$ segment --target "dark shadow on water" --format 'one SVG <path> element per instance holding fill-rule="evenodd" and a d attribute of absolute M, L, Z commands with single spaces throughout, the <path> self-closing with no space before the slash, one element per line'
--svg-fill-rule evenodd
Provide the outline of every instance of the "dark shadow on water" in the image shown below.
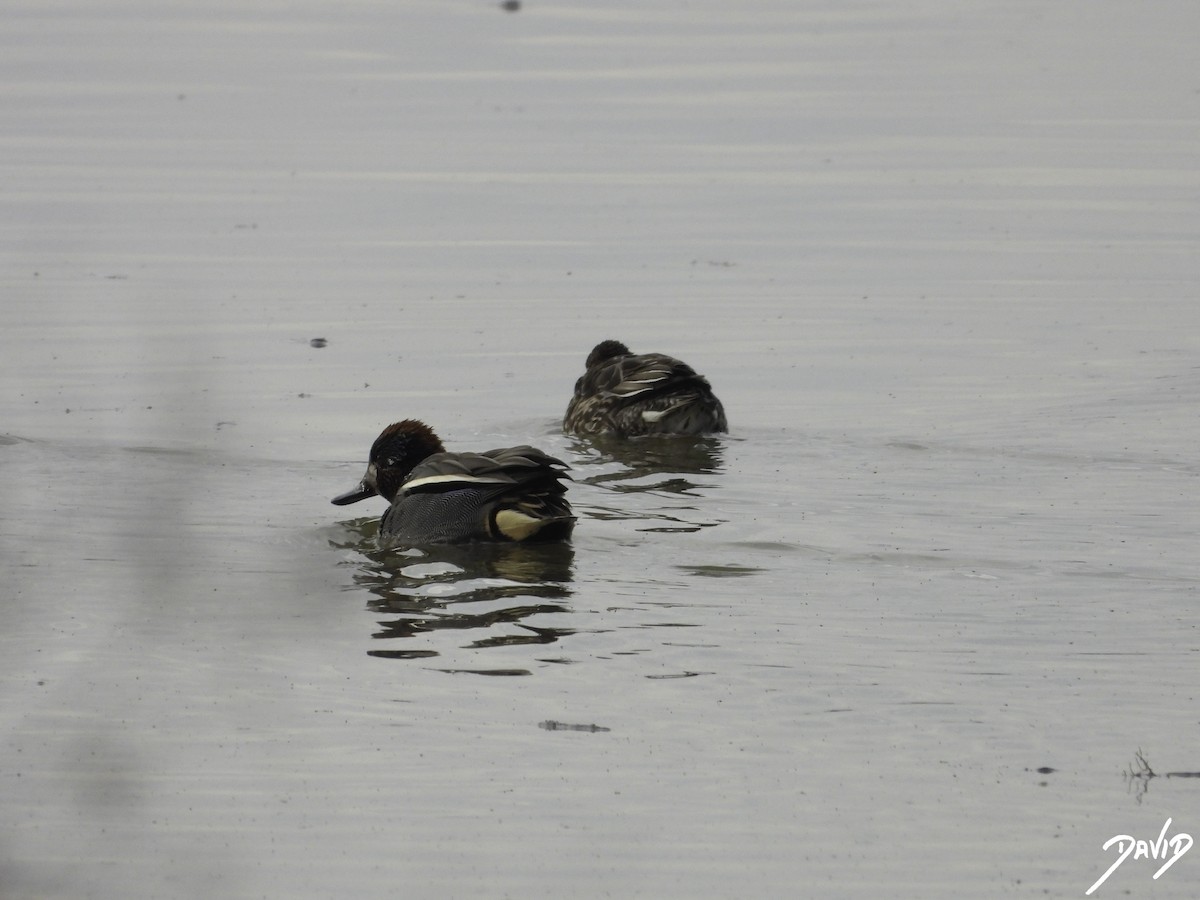
<path fill-rule="evenodd" d="M 419 646 L 390 646 L 369 650 L 367 655 L 395 659 L 425 659 L 442 655 L 429 646 L 454 634 L 455 646 L 478 649 L 526 644 L 550 644 L 574 633 L 574 629 L 535 624 L 532 620 L 541 615 L 572 612 L 565 602 L 572 592 L 574 550 L 569 543 L 524 544 L 476 543 L 405 549 L 379 549 L 376 542 L 378 518 L 346 522 L 347 541 L 330 541 L 338 549 L 355 551 L 353 583 L 368 592 L 367 609 L 388 618 L 379 619 L 372 639 L 405 644 L 424 638 Z M 478 674 L 528 674 L 522 670 L 471 669 Z"/>
<path fill-rule="evenodd" d="M 667 533 L 696 531 L 722 523 L 707 513 L 705 499 L 718 485 L 723 469 L 727 438 L 712 436 L 650 436 L 630 439 L 603 437 L 571 440 L 573 476 L 580 484 L 597 487 L 621 496 L 611 504 L 577 505 L 577 512 L 587 517 L 604 520 L 641 520 L 645 522 L 637 531 Z"/>

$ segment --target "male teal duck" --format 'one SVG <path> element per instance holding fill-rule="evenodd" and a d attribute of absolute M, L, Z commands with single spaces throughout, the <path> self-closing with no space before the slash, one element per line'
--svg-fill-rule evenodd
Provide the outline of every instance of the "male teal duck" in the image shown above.
<path fill-rule="evenodd" d="M 413 546 L 474 541 L 554 541 L 568 538 L 576 521 L 565 495 L 566 464 L 528 445 L 470 453 L 447 452 L 432 428 L 417 420 L 406 420 L 387 426 L 373 443 L 365 476 L 357 487 L 332 499 L 334 505 L 347 505 L 378 494 L 391 504 L 380 521 L 380 542 Z"/>
<path fill-rule="evenodd" d="M 634 355 L 625 344 L 615 340 L 604 340 L 587 356 L 585 373 L 577 381 L 563 421 L 564 431 L 582 436 L 607 435 L 626 437 L 653 434 L 695 435 L 729 430 L 724 410 L 706 378 L 678 359 L 659 353 Z"/>

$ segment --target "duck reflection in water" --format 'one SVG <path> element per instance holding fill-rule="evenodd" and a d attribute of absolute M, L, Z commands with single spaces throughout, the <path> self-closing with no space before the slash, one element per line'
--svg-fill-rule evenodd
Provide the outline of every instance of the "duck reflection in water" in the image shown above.
<path fill-rule="evenodd" d="M 574 550 L 568 542 L 443 544 L 405 550 L 379 548 L 377 537 L 379 519 L 363 519 L 345 523 L 351 532 L 349 540 L 332 542 L 338 549 L 355 551 L 354 585 L 369 591 L 368 610 L 391 618 L 379 620 L 373 638 L 386 641 L 427 637 L 426 646 L 371 649 L 368 656 L 405 659 L 437 657 L 440 652 L 427 646 L 439 633 L 474 632 L 474 639 L 462 645 L 456 637 L 454 646 L 474 648 L 553 643 L 574 633 L 574 629 L 543 624 L 546 616 L 572 612 L 565 602 L 572 592 Z M 518 674 L 502 670 L 488 670 L 486 674 Z"/>
<path fill-rule="evenodd" d="M 576 508 L 590 519 L 645 519 L 649 523 L 637 530 L 645 532 L 686 532 L 716 525 L 724 520 L 712 518 L 712 504 L 697 504 L 718 486 L 716 478 L 724 470 L 724 451 L 730 438 L 723 436 L 652 435 L 630 438 L 604 435 L 575 439 L 570 443 L 577 485 L 595 487 L 623 495 L 619 502 L 611 505 L 604 502 L 587 506 L 577 497 Z"/>

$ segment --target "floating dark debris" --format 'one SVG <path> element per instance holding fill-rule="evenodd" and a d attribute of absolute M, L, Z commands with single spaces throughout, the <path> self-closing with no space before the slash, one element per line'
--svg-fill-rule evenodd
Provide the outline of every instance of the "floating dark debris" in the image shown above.
<path fill-rule="evenodd" d="M 1140 804 L 1143 797 L 1148 791 L 1151 780 L 1157 778 L 1200 778 L 1200 771 L 1174 771 L 1162 773 L 1154 771 L 1148 762 L 1143 751 L 1139 748 L 1135 753 L 1132 765 L 1123 774 L 1130 787 L 1136 792 L 1136 800 Z"/>
<path fill-rule="evenodd" d="M 539 728 L 551 731 L 562 730 L 588 732 L 611 732 L 610 728 L 593 724 L 577 724 L 561 722 L 553 720 L 546 720 L 539 723 Z"/>
<path fill-rule="evenodd" d="M 664 680 L 697 677 L 701 675 L 710 675 L 715 673 L 710 672 L 688 671 L 668 674 L 652 675 L 644 676 L 648 679 L 655 680 Z"/>
<path fill-rule="evenodd" d="M 366 655 L 374 657 L 389 659 L 421 659 L 435 657 L 439 655 L 436 651 L 428 650 L 368 650 Z"/>

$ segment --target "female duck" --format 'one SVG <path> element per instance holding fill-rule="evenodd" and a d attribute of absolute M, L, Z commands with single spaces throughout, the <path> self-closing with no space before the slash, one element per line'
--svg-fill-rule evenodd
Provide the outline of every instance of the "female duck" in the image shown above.
<path fill-rule="evenodd" d="M 695 435 L 712 432 L 726 432 L 728 428 L 722 404 L 714 394 L 708 381 L 681 360 L 659 353 L 635 355 L 621 341 L 605 340 L 593 348 L 586 361 L 586 372 L 577 381 L 563 421 L 563 430 L 579 435 L 612 435 L 624 437 L 652 434 L 672 434 Z"/>
<path fill-rule="evenodd" d="M 366 473 L 359 486 L 332 499 L 334 505 L 347 505 L 378 494 L 391 504 L 380 522 L 380 540 L 389 544 L 419 545 L 473 541 L 547 541 L 567 539 L 575 521 L 565 495 L 566 464 L 530 446 L 495 449 L 480 453 L 447 453 L 437 435 L 425 424 L 416 420 L 405 420 L 386 427 L 373 444 Z"/>

